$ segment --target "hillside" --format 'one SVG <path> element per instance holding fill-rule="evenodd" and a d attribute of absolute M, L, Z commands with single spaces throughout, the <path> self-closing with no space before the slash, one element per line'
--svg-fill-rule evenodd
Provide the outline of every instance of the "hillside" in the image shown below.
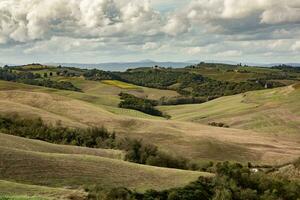
<path fill-rule="evenodd" d="M 179 120 L 195 122 L 204 124 L 208 124 L 210 122 L 221 122 L 226 124 L 233 128 L 252 130 L 263 133 L 282 135 L 294 134 L 298 136 L 300 128 L 300 93 L 299 84 L 285 87 L 267 90 L 249 92 L 242 94 L 232 96 L 224 97 L 202 104 L 171 106 L 160 106 L 161 110 L 168 113 L 175 120 Z"/>
<path fill-rule="evenodd" d="M 7 195 L 13 199 L 31 199 L 30 197 L 37 197 L 32 199 L 84 199 L 87 195 L 82 188 L 92 188 L 96 186 L 103 189 L 110 189 L 116 187 L 126 187 L 140 191 L 151 189 L 161 190 L 173 187 L 183 186 L 191 181 L 195 180 L 200 176 L 212 176 L 208 173 L 163 168 L 140 165 L 119 160 L 122 155 L 121 152 L 115 150 L 93 149 L 72 146 L 56 145 L 45 142 L 8 135 L 0 133 L 0 198 Z"/>
<path fill-rule="evenodd" d="M 51 200 L 62 199 L 60 200 L 67 199 L 82 199 L 86 198 L 87 194 L 83 191 L 79 190 L 65 189 L 61 188 L 57 188 L 42 186 L 26 184 L 24 184 L 13 182 L 0 180 L 0 199 L 19 200 Z"/>
<path fill-rule="evenodd" d="M 54 124 L 59 120 L 66 126 L 76 127 L 99 126 L 103 125 L 109 129 L 114 130 L 121 136 L 128 136 L 142 139 L 150 143 L 155 144 L 164 151 L 198 161 L 207 160 L 231 160 L 243 162 L 251 161 L 256 163 L 275 164 L 281 163 L 293 160 L 298 156 L 300 151 L 298 141 L 293 137 L 288 137 L 284 134 L 268 136 L 253 132 L 235 129 L 230 129 L 218 128 L 197 123 L 183 122 L 150 117 L 144 118 L 131 117 L 130 115 L 120 115 L 106 110 L 99 104 L 73 98 L 86 93 L 81 93 L 69 91 L 63 91 L 8 82 L 2 81 L 0 85 L 0 109 L 1 113 L 18 113 L 23 116 L 38 116 L 43 118 L 46 122 Z"/>
<path fill-rule="evenodd" d="M 66 145 L 61 145 L 53 144 L 37 140 L 32 140 L 15 136 L 0 133 L 0 146 L 2 147 L 20 150 L 38 152 L 44 153 L 67 154 L 81 154 L 95 156 L 110 158 L 115 159 L 122 159 L 124 155 L 122 154 L 125 154 L 121 151 L 109 149 L 93 149 L 89 148 L 81 147 Z"/>
<path fill-rule="evenodd" d="M 3 180 L 33 185 L 39 185 L 51 187 L 59 187 L 78 188 L 82 186 L 91 186 L 96 184 L 104 188 L 109 188 L 121 186 L 125 186 L 134 189 L 142 190 L 149 189 L 162 189 L 184 185 L 202 175 L 206 176 L 210 174 L 205 173 L 155 167 L 140 165 L 123 161 L 116 159 L 105 158 L 100 155 L 88 155 L 85 151 L 79 152 L 75 152 L 80 148 L 74 147 L 69 147 L 69 149 L 74 148 L 74 153 L 70 153 L 66 154 L 61 152 L 57 153 L 53 153 L 52 149 L 47 148 L 52 145 L 47 143 L 5 135 L 1 134 L 1 138 L 4 138 L 8 144 L 0 144 L 0 180 Z M 21 139 L 24 147 L 15 148 L 11 143 L 20 143 Z M 37 149 L 26 150 L 34 143 L 40 143 Z M 0 194 L 9 191 L 1 187 Z M 97 152 L 102 150 L 93 150 Z M 65 145 L 60 148 L 65 148 Z"/>

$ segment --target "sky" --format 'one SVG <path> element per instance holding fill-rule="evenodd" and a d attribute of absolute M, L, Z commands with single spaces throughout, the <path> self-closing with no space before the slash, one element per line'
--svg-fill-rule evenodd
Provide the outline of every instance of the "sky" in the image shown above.
<path fill-rule="evenodd" d="M 273 63 L 278 62 L 285 63 L 300 62 L 300 0 L 50 0 L 0 0 L 0 63 L 22 64 L 36 62 L 44 63 L 53 62 L 85 63 L 122 62 L 150 59 L 158 61 L 221 60 L 258 63 Z"/>

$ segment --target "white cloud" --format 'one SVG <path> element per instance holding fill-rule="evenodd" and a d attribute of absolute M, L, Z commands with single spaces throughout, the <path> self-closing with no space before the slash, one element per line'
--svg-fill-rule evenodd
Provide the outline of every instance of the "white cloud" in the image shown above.
<path fill-rule="evenodd" d="M 227 50 L 229 51 L 220 52 L 216 54 L 216 57 L 224 59 L 222 58 L 229 58 L 227 57 L 231 58 L 234 57 L 238 57 L 242 55 L 242 52 L 237 50 Z"/>
<path fill-rule="evenodd" d="M 269 24 L 292 23 L 300 22 L 300 1 L 280 0 L 194 0 L 188 5 L 187 5 L 184 11 L 186 15 L 192 21 L 198 23 L 220 23 L 226 26 L 225 20 L 229 21 L 232 20 L 243 20 L 249 18 L 256 20 L 256 23 Z"/>
<path fill-rule="evenodd" d="M 115 59 L 119 54 L 128 55 L 134 57 L 138 55 L 148 56 L 156 56 L 160 58 L 168 59 L 168 56 L 184 60 L 204 55 L 208 57 L 228 57 L 237 58 L 243 56 L 252 55 L 257 58 L 264 57 L 265 53 L 272 55 L 282 54 L 288 57 L 299 51 L 300 27 L 300 0 L 174 0 L 50 0 L 0 0 L 0 49 L 14 49 L 9 56 L 13 58 L 17 54 L 25 53 L 22 58 L 40 54 L 46 56 L 52 53 L 61 54 L 61 57 L 80 52 L 85 55 L 101 55 L 105 52 Z M 5 58 L 4 53 L 0 58 Z"/>
<path fill-rule="evenodd" d="M 160 44 L 153 42 L 148 42 L 146 43 L 142 46 L 143 51 L 144 50 L 151 50 L 158 49 L 160 46 Z"/>
<path fill-rule="evenodd" d="M 295 42 L 291 47 L 291 50 L 294 51 L 299 51 L 300 53 L 300 41 Z"/>
<path fill-rule="evenodd" d="M 203 48 L 199 47 L 188 47 L 190 48 L 186 48 L 186 52 L 191 55 L 196 55 L 201 53 L 202 51 L 203 53 Z"/>
<path fill-rule="evenodd" d="M 183 16 L 172 16 L 168 21 L 166 25 L 163 29 L 166 33 L 172 36 L 175 36 L 184 33 L 188 32 L 188 31 L 190 27 L 190 23 L 188 19 Z"/>
<path fill-rule="evenodd" d="M 159 31 L 160 15 L 152 9 L 147 1 L 132 1 L 128 0 L 120 2 L 113 0 L 24 0 L 2 0 L 0 3 L 0 33 L 2 37 L 6 37 L 6 41 L 10 40 L 18 42 L 23 42 L 48 38 L 57 35 L 68 35 L 84 37 L 95 37 L 117 35 L 126 35 L 126 33 L 133 33 L 143 35 L 154 35 Z"/>
<path fill-rule="evenodd" d="M 82 39 L 78 38 L 60 37 L 55 36 L 48 40 L 40 41 L 36 42 L 33 46 L 25 49 L 23 52 L 27 54 L 40 53 L 46 52 L 51 53 L 57 53 L 66 52 L 73 51 L 71 52 L 82 51 L 92 51 L 100 47 L 106 46 L 105 45 L 101 40 L 97 39 Z"/>
<path fill-rule="evenodd" d="M 277 7 L 276 7 L 266 10 L 262 13 L 261 20 L 262 23 L 271 24 L 290 23 L 295 23 L 300 22 L 300 7 L 298 8 L 294 8 L 290 7 L 287 5 L 282 5 Z"/>

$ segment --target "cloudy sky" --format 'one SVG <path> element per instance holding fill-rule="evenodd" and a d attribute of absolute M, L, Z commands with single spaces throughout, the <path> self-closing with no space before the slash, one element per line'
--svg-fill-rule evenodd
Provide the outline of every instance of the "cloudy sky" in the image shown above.
<path fill-rule="evenodd" d="M 148 59 L 163 61 L 211 60 L 227 60 L 243 62 L 268 63 L 277 62 L 300 62 L 300 0 L 0 0 L 0 63 L 62 62 L 72 62 L 89 63 L 127 61 L 134 61 Z"/>

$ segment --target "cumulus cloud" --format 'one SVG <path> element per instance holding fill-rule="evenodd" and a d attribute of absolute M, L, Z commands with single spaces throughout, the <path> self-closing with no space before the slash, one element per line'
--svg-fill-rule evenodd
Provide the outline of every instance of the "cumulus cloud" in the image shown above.
<path fill-rule="evenodd" d="M 189 29 L 191 25 L 188 19 L 183 16 L 177 15 L 176 16 L 172 16 L 168 21 L 164 28 L 163 27 L 164 32 L 172 36 L 175 36 L 184 33 L 188 32 Z"/>
<path fill-rule="evenodd" d="M 300 24 L 300 0 L 170 0 L 47 0 L 0 0 L 0 49 L 17 48 L 19 52 L 25 53 L 24 57 L 38 53 L 48 54 L 52 52 L 60 52 L 67 56 L 69 52 L 91 51 L 101 53 L 108 49 L 113 55 L 120 55 L 120 52 L 134 55 L 138 53 L 143 54 L 161 52 L 156 55 L 171 55 L 177 58 L 180 53 L 182 57 L 188 56 L 192 58 L 203 55 L 222 57 L 236 57 L 250 55 L 275 55 L 274 52 L 285 54 L 299 52 Z"/>
<path fill-rule="evenodd" d="M 127 33 L 135 32 L 136 34 L 155 35 L 159 29 L 157 27 L 160 22 L 160 15 L 150 7 L 149 2 L 145 1 L 131 1 L 127 0 L 122 2 L 111 0 L 21 0 L 2 0 L 0 3 L 0 37 L 2 43 L 9 40 L 17 42 L 23 42 L 50 38 L 56 35 L 64 35 L 86 37 L 94 37 L 118 35 L 124 35 Z"/>
<path fill-rule="evenodd" d="M 300 53 L 300 41 L 295 42 L 291 47 L 291 50 L 294 51 L 299 51 Z"/>
<path fill-rule="evenodd" d="M 105 43 L 99 39 L 89 39 L 71 38 L 67 37 L 53 36 L 51 39 L 47 40 L 42 40 L 37 42 L 32 46 L 24 50 L 24 53 L 28 54 L 37 53 L 46 53 L 44 52 L 52 53 L 56 53 L 73 51 L 92 51 L 97 49 L 97 48 L 105 46 Z"/>
<path fill-rule="evenodd" d="M 230 29 L 235 28 L 236 30 L 239 25 L 242 29 L 246 29 L 246 27 L 255 28 L 263 27 L 265 25 L 287 24 L 300 23 L 300 1 L 278 0 L 194 0 L 189 3 L 181 14 L 181 25 L 186 26 L 190 24 L 194 24 L 194 26 L 207 24 L 216 26 L 216 31 L 223 31 L 220 27 L 224 29 Z M 189 19 L 189 22 L 184 21 L 183 19 Z M 175 15 L 174 22 L 177 16 Z"/>
<path fill-rule="evenodd" d="M 148 42 L 146 43 L 142 46 L 143 51 L 144 50 L 151 50 L 158 49 L 160 46 L 160 44 L 153 42 Z"/>

